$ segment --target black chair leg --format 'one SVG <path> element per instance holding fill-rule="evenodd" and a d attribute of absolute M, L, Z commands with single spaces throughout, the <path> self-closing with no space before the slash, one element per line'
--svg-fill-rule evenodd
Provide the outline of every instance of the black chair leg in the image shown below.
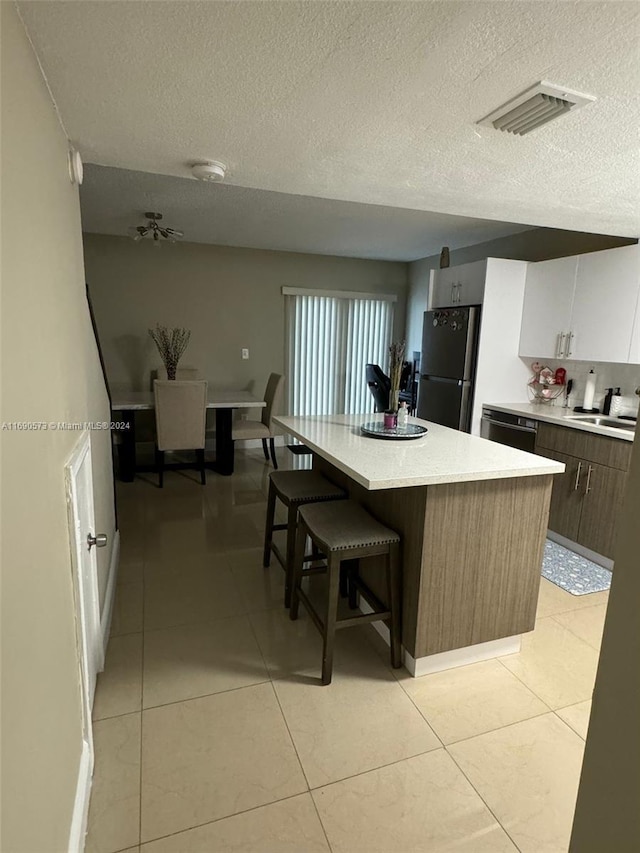
<path fill-rule="evenodd" d="M 201 485 L 206 485 L 205 457 L 205 449 L 197 449 L 196 452 L 198 467 L 200 471 Z"/>
<path fill-rule="evenodd" d="M 262 444 L 264 456 L 267 461 L 269 461 L 269 455 L 267 443 L 267 439 L 266 438 L 262 438 Z"/>
<path fill-rule="evenodd" d="M 156 466 L 158 470 L 159 482 L 159 488 L 163 488 L 164 474 L 164 452 L 156 448 L 155 452 Z"/>
<path fill-rule="evenodd" d="M 271 458 L 273 463 L 274 469 L 278 469 L 277 458 L 276 458 L 274 438 L 270 436 L 269 442 Z"/>
<path fill-rule="evenodd" d="M 263 567 L 268 568 L 270 563 L 273 535 L 273 528 L 275 520 L 276 492 L 270 481 L 268 495 L 266 515 L 263 560 Z"/>

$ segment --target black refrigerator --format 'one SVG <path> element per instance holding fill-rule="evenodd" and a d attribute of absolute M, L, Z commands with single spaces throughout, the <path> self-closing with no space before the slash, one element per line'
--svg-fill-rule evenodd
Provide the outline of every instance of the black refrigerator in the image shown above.
<path fill-rule="evenodd" d="M 467 432 L 470 430 L 480 308 L 476 306 L 437 309 L 425 312 L 424 319 L 417 417 Z"/>

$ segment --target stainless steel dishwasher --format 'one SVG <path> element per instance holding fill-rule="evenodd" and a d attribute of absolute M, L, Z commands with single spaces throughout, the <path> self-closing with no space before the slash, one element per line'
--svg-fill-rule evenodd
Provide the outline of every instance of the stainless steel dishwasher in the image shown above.
<path fill-rule="evenodd" d="M 495 410 L 484 406 L 481 424 L 481 437 L 521 450 L 534 453 L 537 427 L 537 421 L 527 417 Z"/>

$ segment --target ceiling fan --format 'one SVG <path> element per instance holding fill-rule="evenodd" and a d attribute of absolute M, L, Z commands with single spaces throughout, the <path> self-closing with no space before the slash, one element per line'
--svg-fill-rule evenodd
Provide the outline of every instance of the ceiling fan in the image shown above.
<path fill-rule="evenodd" d="M 146 212 L 144 215 L 148 220 L 146 225 L 135 226 L 133 238 L 136 242 L 145 238 L 153 240 L 154 245 L 158 246 L 165 242 L 174 243 L 185 235 L 183 231 L 158 224 L 163 218 L 162 213 L 152 212 Z"/>

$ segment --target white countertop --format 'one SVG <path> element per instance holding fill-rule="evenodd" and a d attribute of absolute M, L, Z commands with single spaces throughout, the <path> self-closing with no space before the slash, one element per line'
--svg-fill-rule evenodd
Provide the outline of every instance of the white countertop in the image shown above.
<path fill-rule="evenodd" d="M 617 428 L 596 425 L 575 420 L 575 418 L 586 417 L 570 409 L 567 409 L 547 403 L 538 404 L 528 403 L 495 403 L 488 402 L 483 405 L 494 410 L 523 416 L 539 421 L 547 422 L 631 442 L 635 439 L 635 431 L 621 427 Z M 615 420 L 615 416 L 599 415 L 603 417 L 611 417 Z"/>
<path fill-rule="evenodd" d="M 419 439 L 397 441 L 364 437 L 359 429 L 362 423 L 382 420 L 382 415 L 360 414 L 299 417 L 278 416 L 273 421 L 287 433 L 293 435 L 322 457 L 366 488 L 372 490 L 561 473 L 565 469 L 563 464 L 416 418 L 409 418 L 410 423 L 422 424 L 428 428 L 427 434 Z"/>

